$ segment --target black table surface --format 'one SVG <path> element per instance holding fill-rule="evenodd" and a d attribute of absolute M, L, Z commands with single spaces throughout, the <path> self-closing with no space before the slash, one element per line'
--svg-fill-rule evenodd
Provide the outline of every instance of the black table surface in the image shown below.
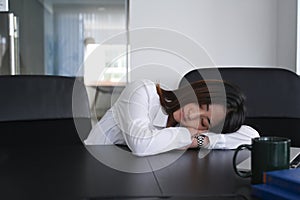
<path fill-rule="evenodd" d="M 247 199 L 252 198 L 250 194 L 251 190 L 250 178 L 244 179 L 236 176 L 233 170 L 232 164 L 233 150 L 212 150 L 207 155 L 202 158 L 197 150 L 188 150 L 175 161 L 162 168 L 154 168 L 158 161 L 162 161 L 167 157 L 172 157 L 176 151 L 155 156 L 143 157 L 138 157 L 132 156 L 130 162 L 132 166 L 136 163 L 147 163 L 144 165 L 149 165 L 149 171 L 136 173 L 121 171 L 101 162 L 92 155 L 84 146 L 78 145 L 68 146 L 12 146 L 0 147 L 0 199 L 163 199 Z M 116 146 L 94 146 L 97 151 L 108 154 Z M 242 160 L 248 156 L 245 154 L 241 153 L 238 160 Z M 116 163 L 121 162 L 112 155 L 108 155 Z"/>

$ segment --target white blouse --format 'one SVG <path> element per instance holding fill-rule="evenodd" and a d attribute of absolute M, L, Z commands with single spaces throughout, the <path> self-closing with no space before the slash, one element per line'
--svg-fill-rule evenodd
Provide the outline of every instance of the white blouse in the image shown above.
<path fill-rule="evenodd" d="M 129 83 L 121 94 L 119 98 L 111 108 L 106 113 L 98 123 L 94 126 L 85 142 L 86 145 L 113 144 L 127 144 L 134 155 L 143 156 L 152 155 L 186 147 L 192 143 L 191 135 L 187 128 L 183 127 L 166 127 L 168 117 L 164 112 L 159 100 L 155 83 L 149 80 L 140 80 Z M 204 134 L 208 136 L 210 143 L 208 148 L 213 149 L 233 149 L 242 144 L 251 144 L 251 139 L 259 136 L 258 132 L 249 126 L 243 125 L 239 130 L 233 133 L 224 134 L 208 132 Z"/>

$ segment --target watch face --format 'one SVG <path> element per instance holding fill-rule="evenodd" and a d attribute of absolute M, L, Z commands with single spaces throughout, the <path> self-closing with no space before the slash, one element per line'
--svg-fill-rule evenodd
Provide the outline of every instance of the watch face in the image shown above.
<path fill-rule="evenodd" d="M 205 136 L 203 135 L 199 135 L 195 138 L 197 138 L 197 143 L 199 148 L 200 148 L 204 145 L 203 144 Z"/>

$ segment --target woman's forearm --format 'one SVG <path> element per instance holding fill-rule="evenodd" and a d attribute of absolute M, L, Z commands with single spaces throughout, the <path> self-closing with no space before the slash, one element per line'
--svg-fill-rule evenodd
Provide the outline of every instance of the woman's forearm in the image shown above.
<path fill-rule="evenodd" d="M 209 137 L 209 144 L 208 148 L 211 149 L 234 149 L 238 147 L 239 145 L 244 144 L 251 144 L 251 142 L 252 138 L 259 137 L 259 133 L 256 130 L 249 126 L 243 125 L 239 130 L 233 133 L 222 134 L 218 133 L 214 133 L 210 132 L 204 134 Z"/>

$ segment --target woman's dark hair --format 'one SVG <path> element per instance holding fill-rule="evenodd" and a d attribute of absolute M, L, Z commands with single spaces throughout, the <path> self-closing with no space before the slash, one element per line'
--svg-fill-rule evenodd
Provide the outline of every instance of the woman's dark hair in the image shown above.
<path fill-rule="evenodd" d="M 165 111 L 173 121 L 166 126 L 172 126 L 176 125 L 176 121 L 174 124 L 173 113 L 174 112 L 189 103 L 198 103 L 199 105 L 208 104 L 220 104 L 226 106 L 226 116 L 224 120 L 217 125 L 210 128 L 210 131 L 217 132 L 225 133 L 229 133 L 237 131 L 241 126 L 244 122 L 246 109 L 244 104 L 245 100 L 245 96 L 238 87 L 225 81 L 215 80 L 199 80 L 201 81 L 194 82 L 175 90 L 165 90 L 161 88 L 159 84 L 156 85 L 157 92 L 160 98 L 160 102 Z"/>

